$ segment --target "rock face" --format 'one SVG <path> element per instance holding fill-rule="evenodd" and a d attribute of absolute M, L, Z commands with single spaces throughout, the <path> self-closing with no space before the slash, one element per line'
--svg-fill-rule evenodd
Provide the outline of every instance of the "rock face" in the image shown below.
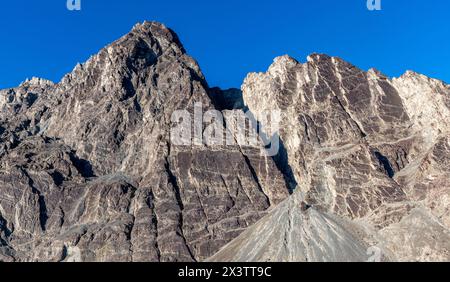
<path fill-rule="evenodd" d="M 280 136 L 285 147 L 286 155 L 283 161 L 292 172 L 298 185 L 298 193 L 295 197 L 303 199 L 315 208 L 306 216 L 295 216 L 287 223 L 286 215 L 299 212 L 291 207 L 293 199 L 288 200 L 213 258 L 213 260 L 269 260 L 273 253 L 278 260 L 360 260 L 355 254 L 356 247 L 351 247 L 349 237 L 345 232 L 357 229 L 366 230 L 357 234 L 365 234 L 357 240 L 381 248 L 389 260 L 415 261 L 450 260 L 449 204 L 450 190 L 449 174 L 450 146 L 450 92 L 448 84 L 409 72 L 399 78 L 391 80 L 374 70 L 364 72 L 341 60 L 324 55 L 312 54 L 304 65 L 287 56 L 277 58 L 267 73 L 249 74 L 242 87 L 245 103 L 257 118 L 261 112 L 270 109 L 279 109 L 283 114 Z M 353 226 L 348 229 L 336 227 L 336 221 L 324 224 L 322 219 L 329 213 L 351 221 Z M 253 238 L 264 238 L 272 235 L 271 248 L 255 243 Z M 321 245 L 310 234 L 317 234 L 324 248 L 333 251 L 317 255 Z M 233 249 L 253 249 L 248 253 L 228 256 Z M 333 240 L 336 236 L 345 239 L 337 244 Z M 333 256 L 337 252 L 345 252 L 341 257 Z M 298 243 L 308 241 L 310 245 Z M 321 233 L 315 229 L 327 230 Z"/>
<path fill-rule="evenodd" d="M 313 54 L 304 65 L 287 56 L 277 58 L 267 73 L 248 75 L 241 91 L 210 89 L 196 61 L 187 55 L 177 36 L 162 24 L 146 22 L 135 26 L 131 32 L 79 65 L 58 84 L 35 77 L 16 88 L 0 91 L 0 261 L 199 261 L 209 259 L 213 261 L 358 261 L 367 259 L 367 250 L 374 246 L 382 250 L 382 260 L 450 260 L 450 181 L 450 87 L 441 82 L 410 72 L 399 78 L 390 80 L 375 70 L 364 72 L 337 58 Z M 237 123 L 247 107 L 265 131 L 265 136 L 282 138 L 279 154 L 273 157 L 260 153 L 267 144 L 259 137 L 253 145 L 241 141 L 235 129 L 240 127 L 248 137 L 256 128 Z M 222 114 L 223 119 L 207 122 L 203 118 L 188 129 L 188 142 L 174 143 L 171 129 L 181 121 L 173 119 L 173 113 L 182 110 L 196 121 L 200 104 L 202 112 Z M 208 144 L 201 142 L 213 123 L 215 132 L 229 133 L 230 144 Z M 278 109 L 282 115 L 279 132 L 264 122 L 263 114 Z"/>
<path fill-rule="evenodd" d="M 31 261 L 195 261 L 205 259 L 262 217 L 267 210 L 287 197 L 288 190 L 283 177 L 270 157 L 262 157 L 259 151 L 240 146 L 174 146 L 170 141 L 171 115 L 176 110 L 194 111 L 194 104 L 201 103 L 205 111 L 216 109 L 208 95 L 209 88 L 196 62 L 187 55 L 176 35 L 161 24 L 148 22 L 135 26 L 131 32 L 102 50 L 83 64 L 79 65 L 58 84 L 35 78 L 14 89 L 0 91 L 1 166 L 0 178 L 0 260 Z"/>

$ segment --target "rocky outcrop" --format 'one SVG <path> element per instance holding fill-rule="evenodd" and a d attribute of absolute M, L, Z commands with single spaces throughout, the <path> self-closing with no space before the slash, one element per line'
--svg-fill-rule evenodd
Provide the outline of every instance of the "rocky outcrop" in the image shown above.
<path fill-rule="evenodd" d="M 58 84 L 39 79 L 33 79 L 16 88 L 0 91 L 1 156 L 0 185 L 0 260 L 33 261 L 195 261 L 205 259 L 262 217 L 272 207 L 288 196 L 288 190 L 282 174 L 276 170 L 266 171 L 266 167 L 275 167 L 271 158 L 262 156 L 259 151 L 237 145 L 231 146 L 208 146 L 200 144 L 188 146 L 176 146 L 170 142 L 171 115 L 176 110 L 186 110 L 193 113 L 195 103 L 201 103 L 204 111 L 216 109 L 209 96 L 209 88 L 196 62 L 187 55 L 176 35 L 160 23 L 146 22 L 135 26 L 131 32 L 102 50 L 83 64 L 79 65 Z M 221 130 L 227 130 L 224 123 Z"/>
<path fill-rule="evenodd" d="M 375 70 L 364 72 L 338 58 L 313 53 L 304 65 L 287 56 L 277 58 L 267 72 L 248 75 L 242 88 L 245 102 L 256 117 L 266 110 L 277 109 L 283 113 L 280 135 L 287 152 L 285 161 L 292 171 L 298 185 L 297 197 L 314 207 L 312 212 L 302 216 L 293 216 L 297 224 L 286 223 L 287 214 L 299 214 L 298 209 L 292 208 L 294 199 L 287 200 L 268 216 L 233 242 L 212 259 L 219 260 L 269 260 L 275 253 L 278 260 L 306 261 L 311 260 L 362 260 L 355 253 L 356 247 L 349 247 L 352 241 L 346 232 L 369 227 L 371 231 L 357 232 L 365 238 L 378 238 L 374 241 L 360 238 L 355 241 L 381 248 L 389 260 L 423 261 L 450 260 L 448 196 L 450 192 L 449 140 L 450 94 L 449 87 L 442 82 L 409 72 L 399 78 L 391 80 Z M 334 221 L 327 224 L 317 218 L 319 214 L 322 218 L 328 214 L 335 214 L 342 220 L 352 220 L 350 228 L 338 228 Z M 260 238 L 272 235 L 270 247 L 255 243 L 255 238 Z M 321 246 L 311 234 L 317 234 L 324 248 L 328 250 L 325 254 L 317 254 Z M 229 254 L 235 249 L 248 249 L 247 255 Z M 301 245 L 301 250 L 292 251 L 299 247 L 298 242 L 313 242 Z M 338 243 L 333 240 L 336 236 L 344 239 Z M 342 256 L 331 256 L 339 252 Z"/>

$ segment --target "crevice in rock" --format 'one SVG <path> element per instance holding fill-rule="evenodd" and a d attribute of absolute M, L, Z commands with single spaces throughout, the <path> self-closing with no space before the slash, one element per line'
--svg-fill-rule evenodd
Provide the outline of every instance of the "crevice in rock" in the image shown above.
<path fill-rule="evenodd" d="M 253 203 L 253 201 L 252 200 L 247 193 L 244 188 L 242 181 L 239 176 L 237 178 L 236 176 L 238 184 L 240 189 L 239 189 L 237 193 L 238 193 L 237 195 L 239 195 L 239 193 L 240 190 L 244 191 L 243 192 L 243 193 L 247 199 L 252 205 Z"/>
<path fill-rule="evenodd" d="M 253 179 L 256 183 L 259 191 L 264 195 L 266 202 L 270 208 L 271 204 L 269 197 L 266 195 L 261 184 L 256 172 L 249 159 L 244 153 L 243 155 L 244 159 L 249 169 Z"/>
<path fill-rule="evenodd" d="M 59 226 L 62 227 L 64 224 L 66 215 L 65 214 L 64 210 L 61 206 L 59 207 L 60 211 L 60 222 Z"/>
<path fill-rule="evenodd" d="M 132 78 L 129 78 L 127 77 L 122 79 L 122 87 L 125 93 L 123 95 L 120 99 L 119 101 L 123 102 L 124 101 L 136 96 L 136 89 L 134 85 L 133 86 Z"/>
<path fill-rule="evenodd" d="M 279 146 L 280 146 L 278 154 L 275 156 L 273 158 L 275 164 L 282 174 L 286 183 L 287 186 L 290 194 L 293 194 L 298 184 L 298 182 L 296 181 L 294 173 L 289 163 L 289 158 L 287 150 L 282 139 L 280 138 L 279 142 L 280 142 Z"/>
<path fill-rule="evenodd" d="M 291 195 L 295 189 L 295 187 L 298 185 L 288 161 L 287 151 L 281 138 L 277 134 L 276 138 L 279 138 L 279 142 L 280 150 L 278 154 L 272 158 L 276 166 L 282 174 L 285 181 L 286 187 Z M 257 184 L 259 189 L 265 196 L 269 205 L 271 205 L 269 197 L 265 193 L 260 182 L 256 172 L 251 163 L 248 157 L 239 145 L 235 137 L 234 140 L 238 147 L 240 152 L 245 159 L 246 163 L 249 168 L 253 178 Z M 248 113 L 248 117 L 251 119 L 250 126 L 256 125 L 255 131 L 258 132 L 260 138 L 264 140 L 274 140 L 269 138 L 263 131 L 262 133 L 260 122 L 256 120 L 253 114 L 248 107 L 243 104 L 242 109 L 241 109 L 244 113 Z M 228 130 L 227 122 L 225 118 L 223 120 L 223 127 Z M 283 152 L 281 157 L 279 156 L 281 151 Z M 221 91 L 220 89 L 215 91 Z"/>
<path fill-rule="evenodd" d="M 68 254 L 68 250 L 66 245 L 63 245 L 63 249 L 62 251 L 61 258 L 57 261 L 60 262 L 64 262 L 65 259 L 66 261 Z"/>
<path fill-rule="evenodd" d="M 189 255 L 193 261 L 197 261 L 185 237 L 183 227 L 184 229 L 184 220 L 183 216 L 184 206 L 181 196 L 181 193 L 180 188 L 178 184 L 176 176 L 173 173 L 170 167 L 170 163 L 168 158 L 166 156 L 165 169 L 168 176 L 169 183 L 171 184 L 177 203 L 180 209 L 179 214 L 179 222 L 178 224 L 180 236 L 183 240 L 186 247 L 188 251 Z"/>
<path fill-rule="evenodd" d="M 223 176 L 224 175 L 220 175 L 221 179 L 223 183 L 226 188 L 228 195 L 229 198 L 232 204 L 232 207 L 231 205 L 230 210 L 237 205 L 236 204 L 236 203 L 232 196 L 228 186 Z M 207 218 L 206 211 L 205 213 L 204 209 L 203 204 L 200 199 L 200 197 L 199 196 L 199 201 L 201 205 L 202 209 L 203 210 L 205 214 L 206 219 Z M 197 194 L 199 194 L 198 192 L 197 190 Z"/>
<path fill-rule="evenodd" d="M 126 232 L 127 239 L 130 245 L 129 250 L 131 261 L 133 261 L 134 246 L 132 238 L 133 236 L 133 231 L 135 226 L 136 220 L 135 211 L 133 210 L 132 212 L 131 207 L 132 205 L 136 195 L 136 190 L 137 190 L 134 186 L 130 185 L 132 184 L 126 183 L 132 187 L 130 187 L 131 189 L 130 202 L 127 208 L 127 213 L 131 215 L 132 217 L 132 221 L 131 221 L 129 226 L 127 226 L 128 230 Z"/>
<path fill-rule="evenodd" d="M 133 260 L 134 246 L 132 238 L 133 237 L 132 235 L 135 224 L 136 219 L 135 215 L 132 215 L 132 221 L 131 221 L 129 226 L 127 226 L 128 230 L 126 232 L 127 241 L 129 242 L 129 254 L 132 262 Z"/>
<path fill-rule="evenodd" d="M 13 232 L 10 230 L 9 230 L 7 226 L 8 224 L 7 220 L 0 214 L 0 232 L 3 232 L 6 238 L 10 237 L 10 236 Z"/>
<path fill-rule="evenodd" d="M 305 117 L 302 114 L 302 118 L 301 116 L 304 126 L 305 135 L 308 141 L 312 141 L 311 140 L 309 132 L 309 125 Z"/>
<path fill-rule="evenodd" d="M 367 135 L 362 128 L 358 122 L 352 117 L 351 113 L 349 113 L 345 107 L 342 102 L 336 94 L 335 96 L 334 96 L 339 105 L 348 117 L 356 126 L 360 134 L 361 139 L 362 138 L 366 138 L 367 136 Z"/>
<path fill-rule="evenodd" d="M 279 135 L 279 133 L 275 133 L 274 137 L 270 138 L 268 136 L 262 129 L 261 123 L 257 120 L 252 112 L 246 106 L 244 110 L 245 110 L 252 119 L 251 125 L 256 125 L 255 129 L 258 133 L 261 139 L 266 140 L 274 140 L 274 138 L 278 138 L 279 145 L 279 149 L 278 153 L 274 156 L 272 158 L 275 164 L 278 169 L 282 174 L 287 188 L 290 194 L 294 192 L 298 184 L 294 174 L 292 168 L 289 163 L 289 157 L 285 146 L 283 141 Z"/>
<path fill-rule="evenodd" d="M 177 203 L 179 206 L 181 211 L 185 210 L 184 209 L 184 205 L 181 196 L 180 188 L 178 185 L 176 177 L 175 177 L 170 168 L 170 164 L 168 159 L 166 158 L 165 168 L 166 170 L 167 175 L 168 173 L 169 183 L 172 185 L 176 199 Z"/>
<path fill-rule="evenodd" d="M 63 175 L 58 171 L 55 170 L 54 172 L 50 173 L 51 178 L 52 176 L 53 181 L 56 186 L 60 186 L 64 181 L 65 180 Z"/>
<path fill-rule="evenodd" d="M 76 152 L 71 152 L 69 156 L 72 163 L 83 178 L 90 178 L 95 177 L 95 172 L 94 174 L 93 168 L 90 162 L 86 160 L 80 158 L 74 153 Z"/>
<path fill-rule="evenodd" d="M 381 165 L 382 165 L 386 174 L 391 178 L 392 178 L 395 176 L 395 172 L 388 158 L 381 154 L 380 152 L 376 151 L 374 153 L 380 164 Z"/>
<path fill-rule="evenodd" d="M 32 92 L 28 93 L 26 97 L 25 98 L 24 103 L 26 106 L 26 108 L 30 108 L 37 100 L 39 97 L 39 95 L 34 93 L 30 93 Z"/>
<path fill-rule="evenodd" d="M 12 150 L 18 147 L 21 143 L 21 141 L 17 135 L 16 135 L 13 131 L 9 137 L 9 150 Z"/>
<path fill-rule="evenodd" d="M 32 193 L 38 195 L 39 212 L 39 216 L 40 224 L 42 231 L 46 232 L 46 224 L 49 217 L 47 213 L 47 208 L 44 196 L 42 194 L 35 186 L 33 180 L 25 169 L 21 169 L 22 173 L 27 177 L 29 186 L 31 187 L 32 191 Z"/>
<path fill-rule="evenodd" d="M 154 224 L 155 232 L 155 248 L 157 253 L 157 257 L 158 261 L 161 261 L 161 252 L 159 247 L 158 238 L 159 237 L 158 226 L 159 225 L 158 216 L 155 210 L 155 206 L 154 203 L 155 197 L 152 189 L 150 189 L 149 196 L 147 199 L 147 204 L 150 209 L 151 209 L 154 216 L 152 218 L 152 223 Z"/>

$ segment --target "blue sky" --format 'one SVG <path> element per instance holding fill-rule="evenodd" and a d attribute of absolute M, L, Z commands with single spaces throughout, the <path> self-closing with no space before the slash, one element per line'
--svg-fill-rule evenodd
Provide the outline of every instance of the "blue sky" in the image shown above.
<path fill-rule="evenodd" d="M 28 77 L 36 76 L 59 81 L 64 74 L 71 71 L 77 62 L 82 62 L 107 44 L 128 32 L 136 22 L 147 20 L 161 21 L 177 32 L 189 54 L 197 59 L 211 86 L 230 87 L 239 87 L 248 72 L 265 71 L 276 56 L 288 54 L 301 61 L 305 61 L 308 54 L 318 52 L 340 57 L 364 69 L 375 67 L 390 76 L 399 76 L 408 69 L 450 82 L 450 0 L 381 0 L 382 11 L 367 11 L 366 0 L 228 0 L 224 1 L 204 0 L 177 1 L 149 0 L 81 0 L 82 11 L 67 11 L 66 0 L 23 0 L 18 1 L 2 1 L 0 21 L 0 88 L 16 86 Z"/>

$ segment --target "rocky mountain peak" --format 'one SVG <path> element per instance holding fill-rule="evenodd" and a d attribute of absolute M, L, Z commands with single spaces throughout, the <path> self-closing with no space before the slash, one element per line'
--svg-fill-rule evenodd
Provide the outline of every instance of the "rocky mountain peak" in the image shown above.
<path fill-rule="evenodd" d="M 238 144 L 211 146 L 192 142 L 185 145 L 177 145 L 171 141 L 171 128 L 181 121 L 173 119 L 173 113 L 179 111 L 189 115 L 194 112 L 194 106 L 200 104 L 204 112 L 216 109 L 210 97 L 210 90 L 197 63 L 187 55 L 176 34 L 161 24 L 149 21 L 135 26 L 131 32 L 101 50 L 84 63 L 80 64 L 57 85 L 50 87 L 34 87 L 42 82 L 36 81 L 1 92 L 0 140 L 2 145 L 0 152 L 0 189 L 3 196 L 0 200 L 0 260 L 36 261 L 69 261 L 73 260 L 94 261 L 197 261 L 207 258 L 240 233 L 243 229 L 259 220 L 271 208 L 287 197 L 289 193 L 285 180 L 272 158 L 263 156 L 258 148 Z M 228 132 L 232 119 L 215 129 Z M 239 91 L 225 91 L 227 96 L 239 97 Z M 201 124 L 202 133 L 207 124 Z"/>
<path fill-rule="evenodd" d="M 72 72 L 64 77 L 62 81 L 62 87 L 66 90 L 71 87 L 73 81 L 82 81 L 93 87 L 105 88 L 106 92 L 108 88 L 113 87 L 111 84 L 120 84 L 122 77 L 127 77 L 131 79 L 141 76 L 140 80 L 144 79 L 142 76 L 147 74 L 158 65 L 174 63 L 182 65 L 190 69 L 195 76 L 204 81 L 203 75 L 196 61 L 187 55 L 183 46 L 174 32 L 160 23 L 154 22 L 145 22 L 135 25 L 131 31 L 116 41 L 107 46 L 94 55 L 86 62 L 82 64 L 78 64 Z M 89 81 L 84 81 L 83 78 L 89 77 Z"/>

